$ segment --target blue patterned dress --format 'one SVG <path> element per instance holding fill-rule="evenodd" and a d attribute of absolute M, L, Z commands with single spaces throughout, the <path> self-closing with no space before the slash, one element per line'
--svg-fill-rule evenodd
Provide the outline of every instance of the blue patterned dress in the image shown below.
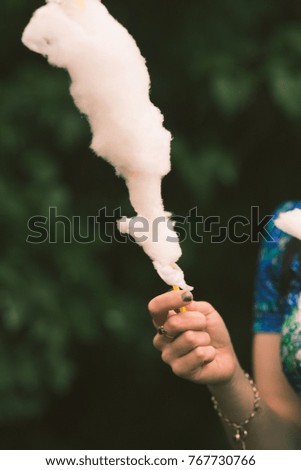
<path fill-rule="evenodd" d="M 281 333 L 281 346 L 280 350 L 282 367 L 285 374 L 289 382 L 297 394 L 301 396 L 301 312 L 298 308 L 298 301 L 301 291 L 301 283 L 300 260 L 298 253 L 295 254 L 290 264 L 289 293 L 285 295 L 281 293 L 282 268 L 283 256 L 288 243 L 293 238 L 277 228 L 274 224 L 273 220 L 275 220 L 280 212 L 285 212 L 297 208 L 301 209 L 301 201 L 299 202 L 288 202 L 282 205 L 275 211 L 273 219 L 269 224 L 268 229 L 273 241 L 264 241 L 262 245 L 258 266 L 255 294 L 254 319 L 253 329 L 255 333 L 261 332 L 276 333 Z"/>

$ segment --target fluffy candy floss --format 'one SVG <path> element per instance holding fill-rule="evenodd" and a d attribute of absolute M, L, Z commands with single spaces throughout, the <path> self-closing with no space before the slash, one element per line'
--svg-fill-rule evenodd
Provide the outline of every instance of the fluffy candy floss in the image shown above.
<path fill-rule="evenodd" d="M 280 213 L 279 217 L 275 220 L 275 224 L 279 229 L 288 234 L 300 240 L 301 240 L 301 210 L 297 208 L 291 211 Z"/>
<path fill-rule="evenodd" d="M 159 109 L 152 104 L 149 97 L 150 79 L 146 64 L 135 41 L 125 28 L 114 19 L 100 0 L 48 0 L 47 4 L 37 10 L 24 31 L 22 41 L 30 49 L 47 57 L 50 64 L 67 69 L 72 81 L 70 92 L 77 106 L 88 118 L 93 134 L 91 148 L 115 167 L 117 174 L 124 178 L 128 187 L 131 203 L 138 216 L 133 219 L 124 218 L 119 223 L 119 229 L 124 233 L 130 233 L 153 261 L 154 266 L 163 280 L 170 285 L 177 285 L 184 289 L 192 289 L 185 283 L 183 273 L 176 263 L 182 254 L 177 234 L 174 230 L 169 213 L 165 212 L 161 195 L 161 180 L 170 170 L 170 157 L 171 135 L 163 126 L 163 117 Z M 143 227 L 145 231 L 141 237 L 141 227 L 137 231 L 137 218 L 144 221 Z"/>

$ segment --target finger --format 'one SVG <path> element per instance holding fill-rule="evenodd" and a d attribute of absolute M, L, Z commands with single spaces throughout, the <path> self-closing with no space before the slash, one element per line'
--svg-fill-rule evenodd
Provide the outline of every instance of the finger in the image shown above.
<path fill-rule="evenodd" d="M 177 309 L 188 305 L 193 299 L 192 293 L 189 291 L 171 291 L 156 297 L 150 301 L 148 305 L 148 309 L 154 320 L 156 325 L 161 326 L 165 322 L 167 317 L 168 311 Z"/>
<path fill-rule="evenodd" d="M 216 312 L 216 310 L 210 303 L 203 301 L 192 301 L 191 303 L 186 306 L 186 310 L 189 311 L 196 311 L 200 312 L 206 316 L 207 316 L 215 312 Z"/>
<path fill-rule="evenodd" d="M 198 311 L 188 311 L 186 312 L 169 316 L 164 324 L 164 328 L 170 336 L 176 337 L 180 334 L 188 330 L 192 330 L 199 331 L 206 329 L 207 321 L 206 316 Z"/>
<path fill-rule="evenodd" d="M 169 318 L 169 317 L 177 314 L 178 313 L 174 310 L 170 310 L 170 312 L 169 310 L 166 316 L 166 319 L 165 320 Z M 158 330 L 159 327 L 163 325 L 158 325 L 154 319 L 152 319 L 152 322 L 155 328 Z"/>
<path fill-rule="evenodd" d="M 164 335 L 156 334 L 153 340 L 153 344 L 154 346 L 157 350 L 162 352 L 168 344 L 172 342 L 174 340 L 171 338 L 167 337 Z"/>
<path fill-rule="evenodd" d="M 203 331 L 202 332 L 203 328 L 195 329 L 196 330 L 188 329 L 190 330 L 185 329 L 182 333 L 175 336 L 171 335 L 170 331 L 166 330 L 164 324 L 164 330 L 167 335 L 157 334 L 154 338 L 153 343 L 154 347 L 160 351 L 162 351 L 169 343 L 173 343 L 172 347 L 174 351 L 174 356 L 181 356 L 188 353 L 190 351 L 200 345 L 204 346 L 211 343 L 211 339 L 208 333 Z"/>
<path fill-rule="evenodd" d="M 157 335 L 154 337 L 153 344 L 155 348 L 161 351 L 167 344 L 172 342 L 176 337 L 171 336 L 166 330 L 163 326 L 162 326 L 158 328 L 155 322 L 153 320 L 153 323 L 157 330 Z M 168 314 L 168 318 L 169 318 L 174 315 L 178 315 L 173 311 L 169 311 Z"/>
<path fill-rule="evenodd" d="M 157 334 L 154 339 L 153 343 L 155 348 L 161 351 L 166 345 L 174 340 L 180 335 L 185 332 L 189 335 L 188 331 L 201 331 L 205 330 L 207 322 L 205 315 L 199 312 L 186 312 L 176 315 L 174 311 L 169 311 L 167 315 L 167 319 L 163 326 L 165 334 Z M 156 324 L 153 320 L 154 325 L 157 329 L 159 331 L 162 327 L 157 328 Z"/>
<path fill-rule="evenodd" d="M 196 348 L 201 347 L 209 346 L 211 342 L 211 338 L 207 332 L 189 330 L 183 333 L 170 344 L 166 344 L 165 347 L 162 347 L 162 360 L 167 363 L 172 363 L 172 361 L 176 359 L 184 356 L 188 354 Z"/>
<path fill-rule="evenodd" d="M 179 376 L 183 378 L 192 378 L 195 373 L 199 371 L 214 360 L 216 355 L 216 351 L 214 347 L 210 346 L 201 346 L 196 348 L 187 355 L 176 359 L 171 363 L 171 367 L 174 373 Z"/>

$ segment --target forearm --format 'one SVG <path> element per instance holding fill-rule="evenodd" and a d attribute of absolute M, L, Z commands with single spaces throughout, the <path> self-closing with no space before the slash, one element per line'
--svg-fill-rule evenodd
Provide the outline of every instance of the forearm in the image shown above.
<path fill-rule="evenodd" d="M 301 449 L 301 430 L 297 425 L 281 416 L 274 410 L 270 408 L 266 402 L 261 397 L 259 410 L 255 415 L 255 417 L 244 427 L 248 433 L 245 443 L 247 449 Z M 250 383 L 240 366 L 237 365 L 236 371 L 232 379 L 228 382 L 224 384 L 212 385 L 208 387 L 210 391 L 215 397 L 224 416 L 236 423 L 242 422 L 252 413 L 254 406 L 254 393 Z M 241 448 L 241 445 L 235 443 L 233 439 L 234 429 L 223 422 L 224 427 L 233 448 Z"/>

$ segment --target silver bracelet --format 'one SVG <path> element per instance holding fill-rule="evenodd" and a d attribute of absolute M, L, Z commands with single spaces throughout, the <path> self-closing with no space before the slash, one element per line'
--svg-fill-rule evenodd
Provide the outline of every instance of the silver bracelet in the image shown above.
<path fill-rule="evenodd" d="M 260 396 L 255 384 L 248 373 L 244 372 L 245 375 L 251 385 L 254 396 L 254 402 L 253 409 L 251 413 L 248 418 L 239 423 L 236 423 L 224 416 L 216 399 L 213 395 L 211 399 L 213 403 L 213 406 L 216 411 L 218 415 L 228 426 L 232 428 L 234 433 L 233 435 L 233 439 L 236 444 L 240 444 L 242 450 L 246 450 L 246 446 L 245 442 L 248 436 L 248 432 L 245 427 L 249 424 L 249 422 L 253 419 L 260 409 L 259 403 L 260 401 Z"/>

